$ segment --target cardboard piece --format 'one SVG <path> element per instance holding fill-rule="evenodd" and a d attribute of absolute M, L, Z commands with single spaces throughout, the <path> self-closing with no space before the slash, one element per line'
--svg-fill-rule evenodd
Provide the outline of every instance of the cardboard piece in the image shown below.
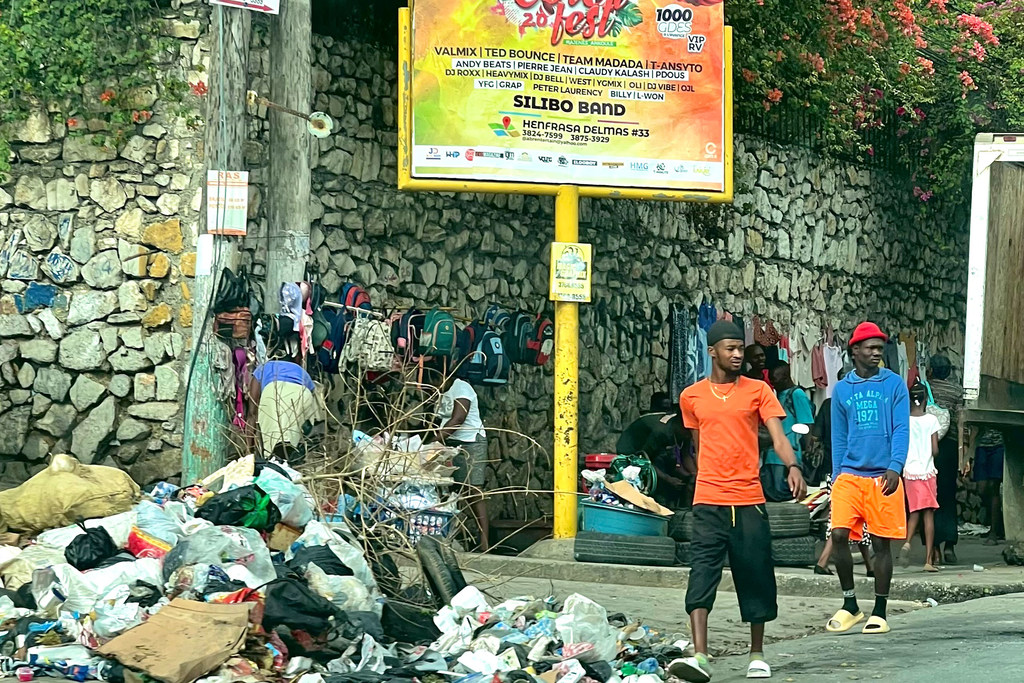
<path fill-rule="evenodd" d="M 286 552 L 297 539 L 302 535 L 302 531 L 282 523 L 278 523 L 268 537 L 266 543 L 269 549 L 280 552 Z"/>
<path fill-rule="evenodd" d="M 637 507 L 661 516 L 670 516 L 674 513 L 669 509 L 662 506 L 653 499 L 643 494 L 631 484 L 623 480 L 606 484 L 606 489 L 622 500 L 632 504 Z"/>
<path fill-rule="evenodd" d="M 126 667 L 140 671 L 164 683 L 189 683 L 217 669 L 244 646 L 248 625 L 250 604 L 213 604 L 179 599 L 175 599 L 146 622 L 123 633 L 99 648 L 99 655 L 114 658 Z"/>

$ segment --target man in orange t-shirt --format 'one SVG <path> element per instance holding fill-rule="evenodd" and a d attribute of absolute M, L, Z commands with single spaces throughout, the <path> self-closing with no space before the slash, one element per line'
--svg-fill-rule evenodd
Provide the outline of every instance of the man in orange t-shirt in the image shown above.
<path fill-rule="evenodd" d="M 795 498 L 802 498 L 807 488 L 780 419 L 786 414 L 768 384 L 741 375 L 744 359 L 744 333 L 733 323 L 719 320 L 708 331 L 709 352 L 712 359 L 712 375 L 685 389 L 679 398 L 685 426 L 691 430 L 697 451 L 697 478 L 694 498 L 690 572 L 686 597 L 696 657 L 678 659 L 670 664 L 670 673 L 683 680 L 702 683 L 710 680 L 707 643 L 708 615 L 713 606 L 727 552 L 743 621 L 751 624 L 751 650 L 747 678 L 768 678 L 772 672 L 763 655 L 764 624 L 777 618 L 777 590 L 771 553 L 771 536 L 759 474 L 758 426 L 763 422 L 770 433 L 776 453 L 787 467 L 787 481 Z"/>

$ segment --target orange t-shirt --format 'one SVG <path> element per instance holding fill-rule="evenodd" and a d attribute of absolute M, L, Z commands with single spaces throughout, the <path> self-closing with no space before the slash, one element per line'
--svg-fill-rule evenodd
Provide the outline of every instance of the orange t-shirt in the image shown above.
<path fill-rule="evenodd" d="M 684 390 L 679 399 L 684 423 L 688 429 L 697 429 L 699 434 L 698 470 L 693 503 L 725 506 L 762 504 L 765 499 L 759 476 L 758 424 L 774 417 L 785 418 L 785 411 L 767 383 L 741 376 L 736 384 L 714 385 L 714 393 L 709 379 L 703 379 Z"/>

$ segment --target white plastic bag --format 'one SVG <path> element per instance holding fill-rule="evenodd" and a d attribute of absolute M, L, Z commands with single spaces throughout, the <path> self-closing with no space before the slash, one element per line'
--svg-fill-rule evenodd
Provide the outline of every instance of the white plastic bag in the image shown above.
<path fill-rule="evenodd" d="M 0 545 L 0 570 L 6 566 L 20 555 L 22 551 L 20 547 L 7 545 Z"/>
<path fill-rule="evenodd" d="M 277 578 L 269 552 L 260 534 L 255 530 L 242 527 L 220 526 L 210 526 L 180 540 L 178 544 L 165 558 L 165 570 L 168 575 L 180 567 L 201 563 L 220 566 L 231 576 L 244 581 L 249 588 L 258 588 Z M 232 570 L 237 565 L 247 571 Z"/>
<path fill-rule="evenodd" d="M 349 673 L 367 671 L 371 671 L 378 674 L 382 674 L 387 670 L 388 666 L 385 661 L 385 657 L 395 657 L 393 646 L 389 648 L 377 643 L 371 635 L 365 633 L 361 640 L 351 643 L 342 656 L 328 663 L 327 670 L 333 673 Z M 358 665 L 353 664 L 353 657 L 358 649 L 360 655 Z"/>
<path fill-rule="evenodd" d="M 130 510 L 125 512 L 102 518 L 86 520 L 83 525 L 88 529 L 102 527 L 107 531 L 118 549 L 124 549 L 127 545 L 128 537 L 137 517 L 136 510 Z M 37 543 L 58 549 L 63 550 L 78 536 L 85 533 L 79 525 L 71 525 L 42 532 L 36 539 Z"/>
<path fill-rule="evenodd" d="M 35 572 L 32 579 L 32 592 L 37 604 L 38 611 L 55 617 L 60 611 L 84 613 L 91 612 L 114 587 L 121 585 L 129 586 L 140 580 L 154 586 L 162 586 L 161 561 L 156 559 L 147 558 L 129 562 L 120 562 L 111 566 L 82 573 L 68 564 L 58 564 Z"/>
<path fill-rule="evenodd" d="M 16 607 L 12 599 L 6 596 L 0 596 L 0 622 L 4 622 L 13 619 L 18 619 L 32 614 L 31 610 Z"/>
<path fill-rule="evenodd" d="M 345 576 L 329 575 L 314 563 L 308 563 L 305 577 L 312 590 L 331 602 L 343 611 L 373 611 L 374 601 L 368 590 L 361 581 L 353 576 Z"/>
<path fill-rule="evenodd" d="M 588 643 L 593 644 L 596 657 L 602 661 L 612 661 L 618 652 L 618 631 L 607 623 L 607 611 L 604 607 L 579 594 L 572 594 L 564 603 L 562 614 L 556 618 L 556 630 L 565 644 Z"/>
<path fill-rule="evenodd" d="M 102 638 L 111 638 L 133 627 L 142 623 L 142 609 L 138 603 L 128 603 L 127 599 L 131 596 L 127 585 L 122 584 L 114 587 L 94 608 L 93 629 L 95 634 Z"/>
<path fill-rule="evenodd" d="M 264 468 L 254 483 L 270 496 L 272 500 L 281 512 L 281 522 L 289 526 L 302 530 L 313 518 L 313 508 L 308 499 L 306 489 L 294 483 L 279 473 L 269 468 Z"/>
<path fill-rule="evenodd" d="M 144 500 L 136 506 L 137 518 L 136 525 L 140 530 L 173 546 L 184 536 L 185 532 L 181 523 L 169 510 L 153 502 Z"/>
<path fill-rule="evenodd" d="M 373 600 L 372 611 L 380 617 L 382 607 L 380 591 L 361 549 L 342 535 L 348 528 L 339 524 L 334 530 L 315 520 L 308 523 L 303 534 L 290 546 L 285 555 L 287 561 L 293 559 L 296 551 L 307 546 L 326 545 L 366 588 Z"/>
<path fill-rule="evenodd" d="M 5 588 L 13 591 L 32 581 L 33 572 L 37 569 L 66 562 L 63 549 L 57 549 L 37 544 L 26 548 L 18 555 L 7 563 L 0 572 Z"/>

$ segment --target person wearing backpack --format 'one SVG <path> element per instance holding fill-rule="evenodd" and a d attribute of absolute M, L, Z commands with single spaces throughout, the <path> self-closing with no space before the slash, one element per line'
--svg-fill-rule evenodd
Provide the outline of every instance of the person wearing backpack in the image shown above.
<path fill-rule="evenodd" d="M 486 432 L 480 414 L 478 397 L 473 387 L 467 382 L 454 376 L 441 373 L 431 373 L 440 395 L 437 412 L 440 424 L 435 434 L 437 441 L 460 450 L 453 460 L 457 468 L 453 478 L 464 488 L 463 496 L 469 500 L 480 531 L 480 547 L 483 552 L 489 549 L 489 524 L 486 503 L 481 493 L 485 482 L 488 457 L 488 444 Z"/>
<path fill-rule="evenodd" d="M 803 445 L 807 441 L 810 428 L 814 423 L 814 413 L 812 404 L 804 391 L 795 385 L 791 377 L 790 367 L 787 362 L 781 361 L 771 371 L 771 380 L 777 391 L 777 396 L 786 414 L 782 422 L 786 437 L 791 445 L 799 465 L 803 466 Z M 761 469 L 761 479 L 766 498 L 773 502 L 785 502 L 793 499 L 787 480 L 788 470 L 772 447 L 766 451 L 765 461 Z"/>

